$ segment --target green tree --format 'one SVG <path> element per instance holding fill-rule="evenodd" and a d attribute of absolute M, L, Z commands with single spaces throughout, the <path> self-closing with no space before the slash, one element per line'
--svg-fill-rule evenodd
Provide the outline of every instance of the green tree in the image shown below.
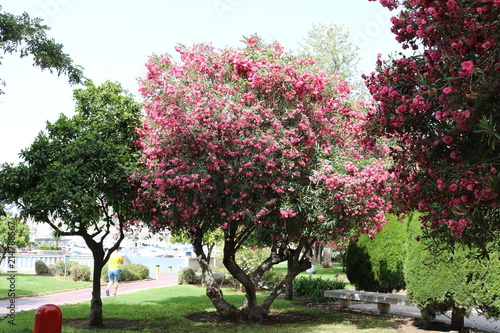
<path fill-rule="evenodd" d="M 0 5 L 0 47 L 4 53 L 12 54 L 18 52 L 22 58 L 32 55 L 33 61 L 33 66 L 39 67 L 42 70 L 49 70 L 51 73 L 55 71 L 59 75 L 67 75 L 70 83 L 75 84 L 81 83 L 84 79 L 83 72 L 83 67 L 74 64 L 69 55 L 63 52 L 63 45 L 55 42 L 56 41 L 47 37 L 46 31 L 50 29 L 48 26 L 42 24 L 42 19 L 38 18 L 31 18 L 26 12 L 18 16 L 5 12 L 1 12 L 2 7 Z M 4 81 L 0 79 L 0 82 L 5 85 Z M 3 57 L 0 56 L 0 64 Z M 0 94 L 4 93 L 0 88 Z"/>
<path fill-rule="evenodd" d="M 0 217 L 0 249 L 1 253 L 0 262 L 0 266 L 7 253 L 12 253 L 18 248 L 22 248 L 27 246 L 29 241 L 29 236 L 30 232 L 29 227 L 26 223 L 22 222 L 11 214 L 7 212 L 5 216 Z"/>
<path fill-rule="evenodd" d="M 30 147 L 20 154 L 23 161 L 18 166 L 4 165 L 0 172 L 2 181 L 0 188 L 4 201 L 15 202 L 23 215 L 28 216 L 36 221 L 49 224 L 60 236 L 75 235 L 82 236 L 94 256 L 93 287 L 89 323 L 95 327 L 103 324 L 100 288 L 100 274 L 112 251 L 119 246 L 124 237 L 124 227 L 134 219 L 131 204 L 132 192 L 129 175 L 137 167 L 138 157 L 135 149 L 136 133 L 141 107 L 119 84 L 107 82 L 100 86 L 96 86 L 88 80 L 85 89 L 78 89 L 73 92 L 76 103 L 76 114 L 71 119 L 63 115 L 54 123 L 47 123 L 46 132 L 40 133 Z M 105 239 L 117 230 L 119 234 L 112 248 L 106 253 L 103 246 Z"/>
<path fill-rule="evenodd" d="M 303 44 L 299 44 L 315 61 L 320 68 L 330 74 L 336 75 L 342 79 L 353 78 L 357 73 L 357 66 L 359 59 L 357 52 L 359 48 L 352 44 L 349 40 L 349 33 L 345 30 L 343 25 L 329 24 L 319 23 L 313 25 L 308 32 Z"/>
<path fill-rule="evenodd" d="M 358 53 L 359 48 L 351 43 L 349 39 L 349 32 L 343 25 L 318 23 L 313 25 L 308 32 L 307 37 L 303 38 L 303 43 L 299 43 L 304 52 L 308 53 L 319 67 L 326 72 L 342 80 L 348 81 L 354 93 L 353 98 L 363 97 L 367 92 L 366 88 L 361 79 L 361 74 L 358 72 L 357 65 L 360 59 Z"/>

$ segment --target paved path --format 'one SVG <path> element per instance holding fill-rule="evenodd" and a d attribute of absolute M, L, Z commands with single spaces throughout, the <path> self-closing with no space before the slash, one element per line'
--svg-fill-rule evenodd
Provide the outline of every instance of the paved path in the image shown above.
<path fill-rule="evenodd" d="M 465 327 L 487 332 L 496 333 L 500 332 L 500 321 L 487 320 L 485 317 L 481 316 L 473 312 L 469 318 L 466 317 L 464 323 Z M 401 316 L 418 318 L 421 316 L 420 311 L 417 307 L 413 306 L 397 305 L 391 304 L 389 315 L 399 315 Z M 351 308 L 378 313 L 377 305 L 373 303 L 356 302 L 352 302 L 350 308 Z M 442 315 L 436 317 L 436 320 L 449 324 L 451 321 L 451 312 L 448 316 Z"/>
<path fill-rule="evenodd" d="M 41 305 L 50 304 L 60 305 L 81 303 L 82 302 L 91 300 L 91 296 L 92 288 L 85 288 L 76 290 L 39 296 L 29 297 L 23 297 L 15 299 L 16 312 L 37 310 Z M 119 285 L 117 294 L 128 294 L 142 290 L 162 287 L 176 285 L 177 283 L 177 277 L 175 273 L 160 273 L 159 279 L 133 282 L 120 283 Z M 6 315 L 7 307 L 11 304 L 9 299 L 0 299 L 0 318 Z M 102 286 L 101 291 L 101 297 L 106 299 L 105 290 L 105 286 Z"/>

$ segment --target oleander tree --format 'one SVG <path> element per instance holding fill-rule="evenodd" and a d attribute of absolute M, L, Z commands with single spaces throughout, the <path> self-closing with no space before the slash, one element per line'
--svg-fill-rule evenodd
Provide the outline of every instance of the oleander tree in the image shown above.
<path fill-rule="evenodd" d="M 498 152 L 500 109 L 500 2 L 492 0 L 404 1 L 380 0 L 382 4 L 392 10 L 397 9 L 398 13 L 392 20 L 392 31 L 405 51 L 387 60 L 378 59 L 376 71 L 365 78 L 366 84 L 379 106 L 371 116 L 374 134 L 389 137 L 396 143 L 392 152 L 395 174 L 405 189 L 395 201 L 402 211 L 416 209 L 423 211 L 422 221 L 426 231 L 425 236 L 433 238 L 440 244 L 452 244 L 457 241 L 484 249 L 489 241 L 498 242 L 500 224 L 498 218 L 500 156 Z"/>
<path fill-rule="evenodd" d="M 22 161 L 18 165 L 4 164 L 0 170 L 0 199 L 5 202 L 16 204 L 21 216 L 28 217 L 39 223 L 45 223 L 51 226 L 58 236 L 81 236 L 93 254 L 93 286 L 89 320 L 90 326 L 103 326 L 103 321 L 100 278 L 102 269 L 115 249 L 119 247 L 124 237 L 125 228 L 134 222 L 135 213 L 131 203 L 136 195 L 128 176 L 137 168 L 139 155 L 136 150 L 137 131 L 141 107 L 118 83 L 106 82 L 99 86 L 87 80 L 84 89 L 75 89 L 76 114 L 70 118 L 63 114 L 53 123 L 47 122 L 46 131 L 40 132 L 30 147 L 21 152 Z M 105 242 L 113 244 L 106 253 Z"/>
<path fill-rule="evenodd" d="M 84 82 L 83 67 L 74 64 L 70 56 L 63 52 L 63 45 L 48 37 L 46 32 L 51 28 L 42 24 L 42 19 L 38 18 L 31 18 L 26 12 L 20 15 L 15 15 L 1 11 L 0 5 L 0 48 L 7 54 L 19 53 L 21 58 L 31 56 L 33 60 L 33 66 L 39 67 L 42 70 L 49 70 L 51 73 L 55 71 L 58 76 L 62 74 L 67 76 L 70 84 L 78 84 Z M 0 80 L 1 84 L 5 85 L 4 81 Z M 4 93 L 0 88 L 0 94 Z M 4 57 L 0 56 L 0 60 Z"/>
<path fill-rule="evenodd" d="M 187 231 L 203 272 L 207 286 L 207 294 L 220 316 L 258 320 L 267 314 L 272 303 L 296 275 L 310 267 L 309 257 L 311 246 L 321 237 L 352 230 L 365 234 L 377 230 L 386 222 L 383 211 L 390 206 L 384 201 L 390 177 L 381 162 L 383 146 L 360 144 L 360 132 L 369 106 L 348 104 L 349 89 L 346 83 L 319 70 L 309 58 L 288 53 L 277 43 L 266 43 L 257 35 L 245 39 L 243 48 L 218 49 L 208 44 L 196 44 L 191 47 L 177 46 L 181 61 L 176 63 L 170 55 L 153 55 L 147 64 L 147 76 L 140 82 L 146 114 L 139 132 L 143 166 L 132 179 L 138 184 L 135 206 L 154 232 L 167 228 L 172 232 Z M 239 308 L 225 300 L 221 289 L 215 284 L 203 245 L 203 236 L 216 230 L 223 231 L 223 265 L 245 287 L 246 297 L 244 304 Z M 238 250 L 257 234 L 271 249 L 266 259 L 252 273 L 245 273 L 236 261 Z M 275 264 L 286 260 L 290 263 L 288 274 L 260 305 L 257 301 L 256 292 L 260 277 Z"/>

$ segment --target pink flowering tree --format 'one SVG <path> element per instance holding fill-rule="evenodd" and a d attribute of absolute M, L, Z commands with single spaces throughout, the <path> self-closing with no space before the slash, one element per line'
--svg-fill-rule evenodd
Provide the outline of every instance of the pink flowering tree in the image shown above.
<path fill-rule="evenodd" d="M 497 126 L 500 119 L 500 2 L 496 0 L 450 0 L 446 1 L 412 0 L 405 1 L 381 0 L 382 4 L 390 9 L 400 8 L 399 14 L 392 18 L 392 30 L 403 49 L 414 50 L 412 55 L 400 55 L 387 61 L 377 60 L 377 71 L 366 77 L 366 84 L 379 106 L 372 116 L 373 127 L 376 134 L 392 138 L 397 144 L 392 153 L 395 174 L 405 188 L 398 198 L 401 210 L 417 209 L 425 213 L 422 218 L 428 235 L 450 244 L 459 239 L 468 244 L 482 245 L 497 238 L 500 225 L 497 217 L 500 186 L 498 172 L 500 159 L 497 148 L 500 137 Z"/>
<path fill-rule="evenodd" d="M 219 313 L 225 317 L 259 320 L 267 314 L 272 303 L 296 275 L 310 267 L 308 256 L 312 244 L 321 237 L 355 229 L 360 232 L 378 230 L 385 221 L 382 212 L 388 205 L 377 200 L 383 196 L 385 171 L 380 166 L 377 155 L 381 152 L 375 144 L 365 148 L 356 142 L 368 108 L 363 105 L 350 105 L 347 101 L 349 90 L 347 84 L 316 69 L 312 60 L 287 54 L 278 43 L 265 44 L 257 35 L 245 40 L 245 47 L 241 49 L 215 49 L 212 45 L 198 44 L 190 48 L 181 46 L 176 49 L 180 56 L 179 65 L 168 55 L 153 55 L 147 64 L 148 73 L 141 85 L 146 114 L 139 130 L 143 168 L 134 177 L 139 184 L 135 206 L 150 222 L 152 231 L 167 228 L 174 232 L 187 231 L 203 272 L 207 286 L 207 295 Z M 223 263 L 230 273 L 245 287 L 246 302 L 239 309 L 225 300 L 221 290 L 214 281 L 203 245 L 203 234 L 222 229 L 224 236 Z M 246 274 L 237 263 L 238 250 L 257 230 L 265 234 L 271 250 L 268 256 L 253 273 Z M 273 265 L 286 260 L 291 263 L 289 273 L 263 303 L 258 304 L 256 294 L 259 278 Z M 359 163 L 345 163 L 348 155 L 358 154 L 364 149 L 369 158 L 362 157 Z"/>

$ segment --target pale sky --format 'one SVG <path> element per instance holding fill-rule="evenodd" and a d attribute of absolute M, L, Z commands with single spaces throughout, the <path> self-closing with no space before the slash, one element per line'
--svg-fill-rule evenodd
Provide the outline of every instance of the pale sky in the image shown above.
<path fill-rule="evenodd" d="M 151 54 L 174 53 L 175 44 L 191 45 L 200 42 L 208 42 L 217 47 L 242 46 L 241 39 L 256 32 L 267 41 L 277 41 L 288 50 L 297 50 L 313 24 L 343 24 L 349 31 L 353 43 L 359 47 L 360 62 L 358 66 L 360 73 L 368 73 L 374 70 L 377 54 L 392 54 L 400 49 L 391 32 L 389 19 L 393 14 L 376 2 L 365 0 L 314 0 L 308 1 L 286 0 L 119 0 L 2 0 L 2 11 L 18 15 L 25 11 L 31 16 L 44 18 L 44 23 L 50 27 L 49 37 L 64 45 L 64 51 L 70 55 L 75 63 L 84 66 L 84 75 L 99 84 L 107 80 L 117 81 L 133 94 L 137 94 L 139 78 L 146 74 L 144 65 Z M 20 59 L 19 54 L 5 55 L 0 68 L 0 78 L 6 80 L 5 94 L 0 96 L 0 162 L 19 163 L 18 152 L 30 146 L 38 132 L 44 130 L 46 121 L 55 121 L 61 113 L 72 116 L 74 108 L 71 91 L 79 86 L 70 86 L 66 77 L 50 74 L 32 66 L 31 58 Z"/>

